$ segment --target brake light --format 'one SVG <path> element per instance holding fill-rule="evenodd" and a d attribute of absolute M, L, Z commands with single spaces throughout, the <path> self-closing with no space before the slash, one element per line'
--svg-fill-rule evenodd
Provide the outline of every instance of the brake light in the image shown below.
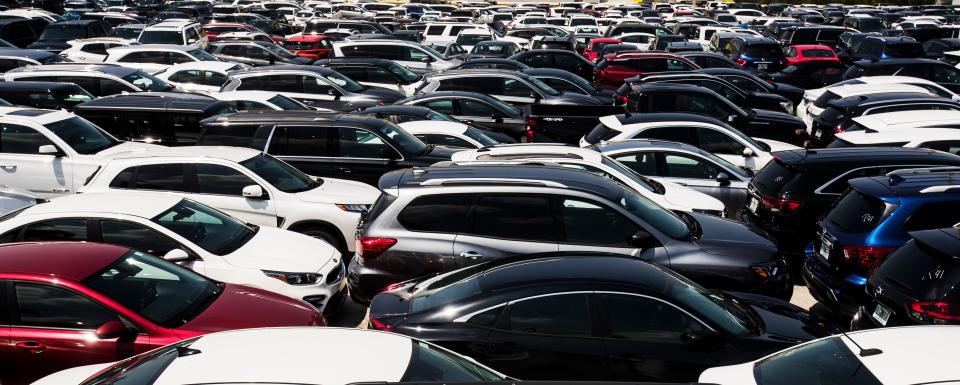
<path fill-rule="evenodd" d="M 780 199 L 770 196 L 763 196 L 761 199 L 761 203 L 763 207 L 772 213 L 783 215 L 791 214 L 801 207 L 801 202 L 794 200 Z"/>
<path fill-rule="evenodd" d="M 372 328 L 376 330 L 389 331 L 393 331 L 394 327 L 388 323 L 385 322 L 377 318 L 371 317 L 369 321 Z"/>
<path fill-rule="evenodd" d="M 622 105 L 627 104 L 628 101 L 628 97 L 624 95 L 615 95 L 615 100 L 618 105 Z"/>
<path fill-rule="evenodd" d="M 844 257 L 848 262 L 852 263 L 861 268 L 869 269 L 881 261 L 890 253 L 895 250 L 894 248 L 884 247 L 862 246 L 843 246 L 843 253 Z"/>
<path fill-rule="evenodd" d="M 368 237 L 360 237 L 357 241 L 357 245 L 356 249 L 360 257 L 365 258 L 376 258 L 379 256 L 395 244 L 396 244 L 397 240 L 392 238 Z"/>
<path fill-rule="evenodd" d="M 834 134 L 839 134 L 845 132 L 845 130 L 842 126 L 838 125 L 833 131 L 834 131 Z"/>
<path fill-rule="evenodd" d="M 747 60 L 742 58 L 736 58 L 735 60 L 738 65 L 742 67 L 746 65 L 747 64 Z"/>
<path fill-rule="evenodd" d="M 910 305 L 910 309 L 914 312 L 920 315 L 942 320 L 956 321 L 960 321 L 960 304 L 954 302 L 934 301 L 919 301 Z M 916 318 L 921 318 L 916 314 L 910 314 Z"/>

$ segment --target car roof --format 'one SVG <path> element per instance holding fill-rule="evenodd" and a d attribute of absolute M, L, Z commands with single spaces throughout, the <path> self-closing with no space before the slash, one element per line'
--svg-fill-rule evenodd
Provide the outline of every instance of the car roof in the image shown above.
<path fill-rule="evenodd" d="M 62 120 L 75 117 L 76 115 L 65 111 L 40 109 L 30 107 L 0 106 L 0 118 L 8 121 L 13 119 L 26 120 L 39 124 L 45 124 Z"/>
<path fill-rule="evenodd" d="M 315 122 L 361 123 L 370 126 L 381 126 L 384 122 L 378 119 L 353 115 L 345 115 L 339 112 L 303 111 L 299 110 L 291 111 L 258 110 L 260 111 L 244 111 L 235 113 L 218 115 L 202 120 L 201 124 L 225 124 L 248 123 L 273 123 L 296 122 Z"/>
<path fill-rule="evenodd" d="M 853 65 L 861 67 L 890 67 L 902 65 L 917 64 L 942 65 L 949 65 L 937 60 L 917 58 L 899 58 L 897 59 L 871 60 L 861 60 L 854 63 Z"/>
<path fill-rule="evenodd" d="M 826 148 L 814 150 L 805 149 L 789 150 L 774 152 L 774 156 L 778 161 L 790 164 L 829 164 L 841 161 L 854 161 L 872 163 L 879 161 L 916 161 L 960 164 L 960 156 L 929 149 L 917 148 L 887 147 L 848 147 L 846 148 Z"/>
<path fill-rule="evenodd" d="M 550 158 L 561 158 L 580 159 L 599 164 L 601 160 L 601 154 L 593 149 L 577 147 L 568 145 L 527 143 L 519 144 L 505 144 L 489 146 L 478 149 L 465 150 L 454 154 L 454 160 L 478 160 L 483 161 Z"/>
<path fill-rule="evenodd" d="M 90 193 L 66 195 L 43 203 L 32 206 L 23 211 L 18 217 L 23 216 L 58 214 L 63 214 L 67 216 L 76 216 L 77 212 L 96 213 L 121 214 L 150 219 L 184 199 L 180 196 L 169 194 L 149 192 L 141 192 L 131 193 L 119 191 L 107 193 Z"/>
<path fill-rule="evenodd" d="M 127 253 L 129 249 L 120 246 L 97 243 L 75 242 L 39 242 L 37 243 L 17 243 L 0 245 L 0 273 L 36 274 L 48 276 L 61 277 L 76 281 L 80 281 L 97 272 Z"/>
<path fill-rule="evenodd" d="M 9 48 L 0 48 L 0 56 L 9 56 L 24 57 L 34 59 L 43 59 L 54 55 L 56 54 L 46 51 L 29 49 Z"/>
<path fill-rule="evenodd" d="M 645 149 L 661 149 L 682 150 L 697 153 L 706 153 L 704 151 L 695 146 L 683 143 L 656 139 L 630 139 L 626 140 L 609 142 L 601 142 L 591 147 L 602 153 L 624 150 Z"/>
<path fill-rule="evenodd" d="M 960 190 L 960 186 L 955 185 L 960 176 L 960 169 L 944 168 L 949 171 L 937 172 L 929 172 L 922 169 L 897 171 L 884 176 L 857 178 L 848 181 L 851 187 L 870 195 L 878 197 L 897 196 L 906 196 L 939 193 L 950 193 L 957 194 Z M 953 185 L 953 189 L 944 187 Z M 956 195 L 959 199 L 960 195 Z"/>
<path fill-rule="evenodd" d="M 915 85 L 890 83 L 866 83 L 864 84 L 855 84 L 832 87 L 828 88 L 828 91 L 836 95 L 840 98 L 875 93 L 902 92 L 918 93 L 931 94 L 931 92 L 924 88 Z"/>
<path fill-rule="evenodd" d="M 191 61 L 189 62 L 179 63 L 169 66 L 167 70 L 163 73 L 171 73 L 182 70 L 198 69 L 203 70 L 217 70 L 225 72 L 239 65 L 233 62 L 209 61 Z"/>
<path fill-rule="evenodd" d="M 867 115 L 853 118 L 854 122 L 868 130 L 875 129 L 883 129 L 890 126 L 921 127 L 925 126 L 930 127 L 951 124 L 955 125 L 960 124 L 960 111 L 952 110 L 922 110 L 920 111 L 900 111 Z"/>
<path fill-rule="evenodd" d="M 159 29 L 181 29 L 193 24 L 197 24 L 197 22 L 192 20 L 177 20 L 173 21 L 169 20 L 154 24 L 149 26 L 144 29 L 150 30 Z"/>
<path fill-rule="evenodd" d="M 33 66 L 20 67 L 10 71 L 7 73 L 31 73 L 54 72 L 77 72 L 81 73 L 98 72 L 121 77 L 127 76 L 140 70 L 135 68 L 119 66 L 120 65 L 104 64 L 65 63 L 67 64 L 49 64 Z"/>
<path fill-rule="evenodd" d="M 563 281 L 581 283 L 597 283 L 601 282 L 639 287 L 658 292 L 662 292 L 667 283 L 668 275 L 662 270 L 642 260 L 627 256 L 586 253 L 563 254 L 553 255 L 548 254 L 538 258 L 524 258 L 503 265 L 498 264 L 479 274 L 484 289 L 488 291 L 505 289 L 511 287 L 534 285 L 554 285 Z"/>
<path fill-rule="evenodd" d="M 22 81 L 4 82 L 0 81 L 0 90 L 8 91 L 23 90 L 54 90 L 75 89 L 80 87 L 75 84 L 63 82 L 51 82 L 29 81 Z"/>
<path fill-rule="evenodd" d="M 132 110 L 151 109 L 206 111 L 228 107 L 226 103 L 212 98 L 205 97 L 199 98 L 193 95 L 186 95 L 179 97 L 173 93 L 167 93 L 162 96 L 148 95 L 141 95 L 137 93 L 122 93 L 99 98 L 76 106 L 76 111 L 110 109 L 128 109 Z"/>
<path fill-rule="evenodd" d="M 850 341 L 850 337 L 861 347 L 881 349 L 882 353 L 858 358 L 877 379 L 886 384 L 913 384 L 947 382 L 956 380 L 955 358 L 950 356 L 953 348 L 960 342 L 960 326 L 914 326 L 912 327 L 891 327 L 847 333 L 844 342 L 848 348 L 856 352 L 860 349 Z M 917 352 L 923 352 L 923 359 L 917 359 Z M 909 362 L 908 366 L 903 365 Z"/>
<path fill-rule="evenodd" d="M 618 130 L 623 130 L 625 126 L 638 124 L 658 122 L 691 122 L 706 123 L 721 126 L 726 126 L 726 124 L 714 118 L 705 115 L 690 113 L 672 112 L 670 113 L 641 113 L 643 114 L 632 113 L 606 116 L 599 119 L 604 125 L 610 128 Z"/>
<path fill-rule="evenodd" d="M 905 142 L 912 142 L 930 140 L 960 140 L 960 130 L 952 128 L 925 127 L 921 129 L 909 128 L 884 130 L 879 132 L 871 130 L 849 131 L 836 134 L 835 137 L 847 142 L 859 145 L 881 144 Z"/>
<path fill-rule="evenodd" d="M 321 66 L 327 64 L 333 65 L 342 64 L 367 64 L 385 67 L 395 63 L 391 60 L 378 58 L 363 58 L 341 57 L 336 58 L 320 59 L 312 64 Z"/>
<path fill-rule="evenodd" d="M 175 158 L 196 159 L 200 158 L 211 159 L 219 159 L 238 163 L 254 157 L 262 153 L 262 151 L 243 147 L 213 146 L 188 146 L 184 147 L 169 147 L 157 149 L 153 149 L 145 152 L 123 152 L 109 157 L 114 160 L 129 160 L 140 159 L 157 160 L 167 158 Z"/>
<path fill-rule="evenodd" d="M 113 53 L 121 53 L 131 51 L 149 51 L 154 50 L 173 51 L 184 52 L 194 50 L 197 48 L 187 46 L 170 44 L 134 44 L 136 45 L 119 46 L 108 49 L 108 52 Z"/>
<path fill-rule="evenodd" d="M 952 227 L 948 228 L 910 232 L 909 235 L 919 242 L 936 249 L 949 256 L 956 257 L 960 257 L 960 228 Z"/>
<path fill-rule="evenodd" d="M 423 120 L 411 121 L 398 124 L 401 128 L 413 134 L 440 133 L 461 134 L 467 130 L 469 126 L 461 123 L 445 121 Z"/>
<path fill-rule="evenodd" d="M 254 67 L 232 73 L 238 75 L 254 74 L 287 71 L 302 71 L 318 73 L 318 74 L 325 75 L 335 72 L 332 69 L 320 66 L 306 65 L 286 65 L 275 65 L 259 67 Z"/>
<path fill-rule="evenodd" d="M 861 95 L 851 96 L 831 101 L 829 105 L 838 106 L 850 106 L 869 107 L 865 104 L 886 104 L 892 102 L 909 102 L 916 103 L 925 102 L 923 103 L 936 102 L 956 104 L 958 102 L 933 95 L 928 92 L 883 92 Z"/>

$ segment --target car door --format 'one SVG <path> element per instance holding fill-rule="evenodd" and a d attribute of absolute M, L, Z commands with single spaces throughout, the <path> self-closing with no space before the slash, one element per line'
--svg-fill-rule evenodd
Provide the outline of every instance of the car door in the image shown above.
<path fill-rule="evenodd" d="M 245 172 L 226 165 L 203 163 L 196 163 L 191 166 L 195 180 L 195 188 L 187 197 L 222 211 L 244 222 L 264 226 L 273 227 L 277 226 L 275 195 L 270 186 L 255 181 Z M 242 191 L 246 186 L 260 186 L 265 195 L 258 198 L 248 198 L 243 196 Z"/>
<path fill-rule="evenodd" d="M 593 328 L 595 317 L 591 308 L 589 292 L 567 292 L 533 296 L 512 301 L 496 326 L 488 336 L 486 342 L 471 347 L 471 356 L 509 376 L 519 378 L 534 378 L 548 380 L 593 380 L 603 369 L 603 363 L 606 359 L 602 340 L 594 335 Z"/>
<path fill-rule="evenodd" d="M 26 190 L 43 197 L 47 198 L 73 192 L 73 163 L 69 156 L 63 155 L 63 149 L 57 148 L 62 155 L 46 154 L 40 154 L 38 149 L 42 146 L 56 146 L 54 142 L 36 129 L 21 125 L 2 123 L 0 127 L 0 184 Z"/>
<path fill-rule="evenodd" d="M 737 139 L 727 133 L 708 127 L 696 127 L 695 131 L 697 139 L 695 146 L 707 152 L 712 153 L 725 160 L 735 165 L 755 169 L 761 166 L 757 164 L 757 157 L 753 156 L 743 156 L 744 151 L 747 147 Z"/>
<path fill-rule="evenodd" d="M 602 335 L 606 354 L 609 358 L 599 372 L 603 373 L 603 380 L 614 381 L 648 381 L 683 382 L 707 368 L 721 363 L 724 356 L 722 351 L 699 349 L 688 346 L 683 340 L 683 334 L 709 332 L 711 328 L 683 309 L 657 297 L 625 292 L 597 292 L 593 299 L 597 301 L 603 323 L 598 327 Z"/>
<path fill-rule="evenodd" d="M 321 76 L 299 75 L 299 82 L 302 90 L 299 98 L 293 97 L 312 107 L 323 108 L 332 110 L 345 111 L 352 109 L 349 101 L 344 98 L 343 92 L 337 88 L 326 78 Z"/>
<path fill-rule="evenodd" d="M 401 167 L 401 163 L 405 160 L 403 154 L 385 139 L 372 131 L 366 129 L 350 127 L 339 127 L 337 134 L 332 143 L 335 148 L 336 157 L 331 159 L 333 176 L 337 178 L 350 179 L 364 182 L 376 186 L 380 178 L 384 173 Z"/>
<path fill-rule="evenodd" d="M 667 263 L 667 256 L 664 250 L 654 247 L 642 248 L 631 244 L 631 237 L 643 228 L 623 215 L 601 203 L 589 199 L 569 197 L 558 197 L 559 214 L 562 229 L 558 248 L 562 252 L 572 252 L 593 251 L 635 256 L 648 261 Z"/>
<path fill-rule="evenodd" d="M 16 369 L 15 376 L 29 383 L 45 375 L 61 370 L 78 366 L 115 361 L 136 353 L 137 340 L 149 338 L 144 335 L 137 335 L 133 341 L 120 341 L 116 339 L 98 339 L 94 333 L 99 326 L 111 321 L 123 321 L 121 317 L 105 305 L 69 288 L 44 282 L 10 281 L 7 287 L 6 297 L 15 300 L 7 304 L 11 314 L 9 339 L 13 349 L 13 365 Z"/>
<path fill-rule="evenodd" d="M 335 139 L 338 134 L 338 127 L 312 126 L 298 126 L 292 125 L 275 127 L 266 151 L 270 154 L 292 165 L 308 175 L 323 177 L 335 177 L 334 166 L 336 155 Z"/>
<path fill-rule="evenodd" d="M 457 100 L 457 112 L 454 116 L 458 119 L 473 122 L 468 124 L 474 124 L 506 134 L 516 138 L 519 134 L 525 122 L 519 119 L 504 115 L 499 109 L 483 100 L 466 98 L 461 98 Z"/>
<path fill-rule="evenodd" d="M 675 152 L 663 152 L 662 157 L 662 168 L 664 178 L 675 183 L 686 186 L 715 198 L 723 202 L 729 213 L 738 213 L 743 206 L 747 196 L 746 181 L 742 181 L 735 175 L 730 175 L 724 172 L 722 168 L 703 158 L 690 154 Z M 721 181 L 718 177 L 721 173 L 726 174 L 726 182 Z"/>
<path fill-rule="evenodd" d="M 558 219 L 555 214 L 550 197 L 542 195 L 528 194 L 483 194 L 476 201 L 464 230 L 455 238 L 453 251 L 460 267 L 517 254 L 523 254 L 558 251 Z"/>

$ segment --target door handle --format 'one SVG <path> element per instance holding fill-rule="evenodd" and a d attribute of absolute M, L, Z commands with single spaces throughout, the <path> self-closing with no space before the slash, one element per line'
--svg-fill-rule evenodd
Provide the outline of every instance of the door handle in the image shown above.
<path fill-rule="evenodd" d="M 483 257 L 483 255 L 475 251 L 466 251 L 468 252 L 459 253 L 460 257 L 466 258 L 472 260 L 476 260 Z"/>
<path fill-rule="evenodd" d="M 43 344 L 38 342 L 32 341 L 26 341 L 15 344 L 15 347 L 19 349 L 24 350 L 32 354 L 39 354 L 44 352 L 47 347 Z"/>
<path fill-rule="evenodd" d="M 343 167 L 339 167 L 336 169 L 340 172 L 348 174 L 351 173 L 351 169 L 349 168 Z"/>
<path fill-rule="evenodd" d="M 0 164 L 0 168 L 7 170 L 15 170 L 17 169 L 17 165 L 9 164 Z"/>

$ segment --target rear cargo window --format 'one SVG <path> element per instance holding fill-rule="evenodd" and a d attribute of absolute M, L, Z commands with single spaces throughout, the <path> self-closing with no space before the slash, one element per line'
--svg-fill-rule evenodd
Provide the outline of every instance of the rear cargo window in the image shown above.
<path fill-rule="evenodd" d="M 584 140 L 589 144 L 596 144 L 602 141 L 610 140 L 622 132 L 608 127 L 605 124 L 601 123 L 596 126 L 585 136 Z"/>
<path fill-rule="evenodd" d="M 825 220 L 840 228 L 843 231 L 851 233 L 860 233 L 869 231 L 875 228 L 884 218 L 885 204 L 879 199 L 862 193 L 856 190 L 850 190 L 846 195 L 841 198 L 833 208 L 826 215 Z"/>
<path fill-rule="evenodd" d="M 833 100 L 838 98 L 838 95 L 830 91 L 826 91 L 817 98 L 813 103 L 816 107 L 821 108 L 826 108 L 829 102 Z"/>
<path fill-rule="evenodd" d="M 936 248 L 916 240 L 911 240 L 888 256 L 875 272 L 877 276 L 886 279 L 893 279 L 911 289 L 906 294 L 911 297 L 920 297 L 934 294 L 934 298 L 950 298 L 956 295 L 955 289 L 960 283 L 960 259 L 955 256 L 947 254 Z"/>
<path fill-rule="evenodd" d="M 745 55 L 754 58 L 767 58 L 783 56 L 782 48 L 776 44 L 755 44 L 744 47 L 743 55 Z"/>
<path fill-rule="evenodd" d="M 774 195 L 799 176 L 799 170 L 794 166 L 787 165 L 778 159 L 770 162 L 757 173 L 752 182 L 757 187 L 760 192 L 766 195 Z"/>

